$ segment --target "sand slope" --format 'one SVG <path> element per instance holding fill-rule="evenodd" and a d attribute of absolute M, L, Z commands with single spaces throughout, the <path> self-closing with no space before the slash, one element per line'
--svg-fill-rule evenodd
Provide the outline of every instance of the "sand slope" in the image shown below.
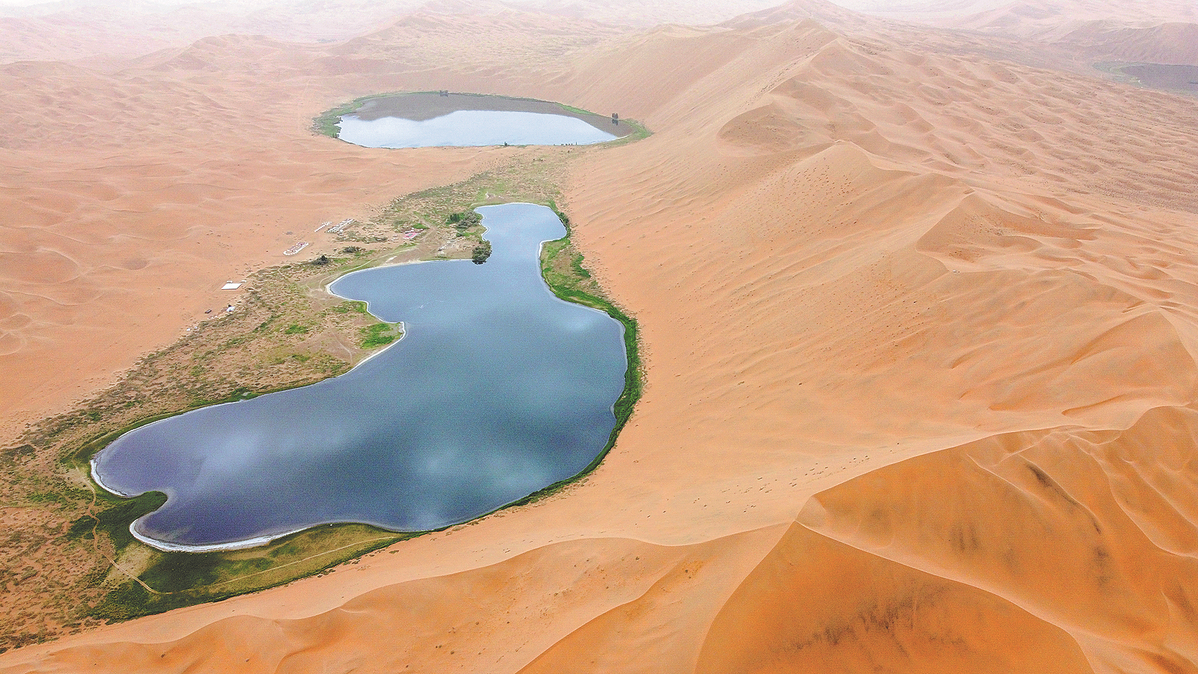
<path fill-rule="evenodd" d="M 131 365 L 138 355 L 169 342 L 213 307 L 222 308 L 237 295 L 217 291 L 225 281 L 243 279 L 247 270 L 285 261 L 282 252 L 298 240 L 308 240 L 321 221 L 365 216 L 393 195 L 459 180 L 486 166 L 492 151 L 485 149 L 427 155 L 376 154 L 308 132 L 312 112 L 339 99 L 306 87 L 298 65 L 289 85 L 257 71 L 256 58 L 266 59 L 286 49 L 263 38 L 211 38 L 143 70 L 108 76 L 65 65 L 21 63 L 0 67 L 6 95 L 1 115 L 8 129 L 0 157 L 0 261 L 0 376 L 7 383 L 0 395 L 3 436 L 46 413 L 58 410 L 110 379 L 112 371 Z"/>
<path fill-rule="evenodd" d="M 513 16 L 488 28 L 471 18 L 420 25 L 427 35 L 536 34 L 494 60 L 530 66 L 526 71 L 485 65 L 479 53 L 434 74 L 455 86 L 550 98 L 642 119 L 657 133 L 642 142 L 584 155 L 574 168 L 566 202 L 579 244 L 606 288 L 639 319 L 648 367 L 646 395 L 611 455 L 590 478 L 552 499 L 403 543 L 331 573 L 259 594 L 140 620 L 3 655 L 0 671 L 597 671 L 1190 672 L 1198 669 L 1198 294 L 1198 203 L 1193 195 L 1198 141 L 1192 100 L 987 59 L 946 33 L 863 21 L 841 24 L 789 18 L 702 29 L 669 26 L 629 35 L 579 21 L 567 37 L 548 31 L 545 16 Z M 493 151 L 375 154 L 304 137 L 292 115 L 271 108 L 243 162 L 218 163 L 239 178 L 213 213 L 229 219 L 253 209 L 284 216 L 282 191 L 301 184 L 306 209 L 345 207 L 406 186 L 394 171 L 430 161 L 427 180 L 472 170 Z M 277 96 L 297 96 L 286 63 L 305 58 L 307 72 L 343 72 L 345 88 L 431 82 L 421 65 L 438 47 L 400 38 L 416 24 L 401 22 L 386 32 L 303 55 L 263 41 L 203 43 L 188 53 L 205 64 L 261 52 L 257 67 L 277 69 Z M 114 173 L 109 193 L 10 187 L 9 196 L 56 234 L 61 217 L 107 196 L 158 209 L 153 178 L 213 152 L 193 143 Z M 86 268 L 60 244 L 4 285 L 70 287 Z M 249 123 L 250 98 L 236 78 L 185 81 Z M 203 212 L 219 181 L 156 180 L 189 217 Z M 188 229 L 170 237 L 130 215 L 120 229 L 144 226 L 149 254 L 183 256 Z M 273 260 L 240 227 L 220 231 L 239 243 L 225 264 Z M 412 54 L 412 72 L 393 69 L 380 54 Z M 203 277 L 186 255 L 171 273 Z M 145 130 L 170 140 L 181 121 Z M 72 330 L 58 325 L 44 332 L 65 344 Z M 212 109 L 196 104 L 194 126 L 206 124 Z M 173 316 L 143 343 L 166 338 Z M 150 80 L 138 87 L 173 87 L 178 79 Z M 13 302 L 32 318 L 50 311 Z M 561 60 L 529 62 L 558 48 Z"/>

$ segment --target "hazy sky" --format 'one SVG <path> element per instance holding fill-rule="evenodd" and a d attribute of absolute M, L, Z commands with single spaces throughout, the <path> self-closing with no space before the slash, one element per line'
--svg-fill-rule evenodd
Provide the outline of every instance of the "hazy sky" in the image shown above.
<path fill-rule="evenodd" d="M 862 11 L 884 11 L 897 8 L 907 9 L 920 8 L 967 8 L 971 11 L 984 11 L 1006 5 L 1013 4 L 1014 0 L 828 0 L 836 4 L 851 9 Z"/>
<path fill-rule="evenodd" d="M 233 4 L 245 7 L 262 6 L 272 4 L 272 0 L 251 0 L 234 3 L 222 3 L 198 2 L 194 0 L 136 0 L 136 3 L 131 3 L 126 0 L 94 0 L 85 3 L 79 2 L 46 2 L 46 0 L 0 0 L 0 6 L 22 6 L 68 4 L 107 4 L 111 5 L 132 4 L 154 4 L 166 6 L 194 4 Z M 866 10 L 885 9 L 890 7 L 933 4 L 933 0 L 831 0 L 836 4 L 853 9 Z M 990 0 L 977 3 L 995 6 L 1006 4 L 1011 0 Z M 777 4 L 782 4 L 787 0 L 779 0 Z M 275 0 L 274 4 L 286 4 Z"/>
<path fill-rule="evenodd" d="M 46 0 L 0 0 L 0 14 L 46 14 L 74 8 L 102 6 L 130 8 L 138 7 L 151 11 L 185 5 L 202 7 L 232 16 L 245 16 L 268 6 L 322 5 L 308 0 Z M 869 12 L 934 10 L 971 14 L 1010 4 L 1017 0 L 828 0 L 851 10 Z M 782 5 L 789 0 L 740 0 L 738 10 L 728 13 L 728 7 L 719 0 L 694 0 L 690 5 L 701 14 L 706 10 L 713 16 L 732 16 L 743 11 L 753 11 L 759 8 Z M 547 0 L 500 0 L 515 5 L 545 5 Z M 424 0 L 382 2 L 387 5 L 403 5 L 413 7 L 424 4 Z M 655 2 L 649 0 L 640 4 L 646 8 L 653 7 Z M 629 0 L 612 0 L 610 5 L 621 5 Z M 608 4 L 607 0 L 592 0 L 601 6 Z M 666 12 L 661 16 L 672 16 L 672 11 L 661 7 Z M 678 0 L 673 0 L 663 5 L 676 5 Z M 556 4 L 569 4 L 568 0 Z M 1108 0 L 1117 4 L 1119 0 Z"/>

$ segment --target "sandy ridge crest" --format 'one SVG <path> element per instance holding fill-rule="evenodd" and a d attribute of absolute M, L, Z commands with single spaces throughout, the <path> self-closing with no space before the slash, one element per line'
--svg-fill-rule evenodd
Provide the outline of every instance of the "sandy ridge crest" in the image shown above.
<path fill-rule="evenodd" d="M 3 671 L 230 669 L 253 671 L 377 670 L 600 671 L 1191 671 L 1198 658 L 1194 553 L 1198 520 L 1195 205 L 1186 187 L 1194 179 L 1192 105 L 1188 100 L 956 52 L 954 35 L 905 27 L 833 26 L 789 20 L 740 28 L 659 30 L 579 44 L 548 82 L 474 64 L 441 77 L 463 85 L 503 82 L 509 93 L 619 107 L 657 132 L 643 142 L 588 156 L 575 167 L 567 202 L 579 245 L 605 286 L 640 322 L 649 369 L 645 397 L 613 453 L 593 476 L 561 497 L 401 544 L 330 574 L 252 596 L 137 621 L 0 656 Z M 340 164 L 321 203 L 344 204 L 395 169 L 399 154 L 380 160 L 352 149 L 299 150 L 293 115 L 276 114 L 259 130 L 301 169 L 255 183 L 269 205 L 322 161 Z M 405 48 L 379 36 L 334 57 L 361 86 L 429 82 L 428 73 L 371 74 L 357 59 Z M 447 176 L 487 161 L 480 153 L 436 153 Z M 228 84 L 230 108 L 257 101 Z M 48 196 L 38 212 L 71 212 Z M 552 40 L 507 56 L 517 63 Z M 282 97 L 303 79 L 277 84 Z"/>

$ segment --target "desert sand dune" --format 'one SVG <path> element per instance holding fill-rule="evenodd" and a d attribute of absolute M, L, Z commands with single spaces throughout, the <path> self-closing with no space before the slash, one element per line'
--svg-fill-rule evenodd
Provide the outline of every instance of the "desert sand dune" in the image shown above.
<path fill-rule="evenodd" d="M 200 3 L 106 3 L 102 0 L 84 0 L 77 2 L 36 4 L 32 7 L 0 5 L 0 62 L 74 60 L 106 69 L 119 66 L 129 58 L 182 47 L 210 35 L 256 35 L 302 43 L 337 42 L 376 31 L 407 15 L 493 17 L 514 13 L 539 15 L 550 20 L 587 20 L 611 26 L 646 28 L 664 23 L 710 25 L 775 5 L 774 0 L 728 0 L 718 3 L 660 0 L 650 3 L 622 0 L 600 3 L 569 3 L 556 0 L 520 0 L 514 3 L 501 0 L 338 0 L 334 2 L 311 2 L 304 0 L 217 1 Z M 563 33 L 559 25 L 549 30 Z"/>
<path fill-rule="evenodd" d="M 944 2 L 879 3 L 870 11 L 874 15 L 996 34 L 1014 35 L 1025 38 L 1050 39 L 1094 23 L 1131 28 L 1145 28 L 1165 22 L 1180 22 L 1191 23 L 1198 19 L 1198 9 L 1186 0 L 1128 0 L 1114 4 L 1103 0 L 1025 0 L 982 2 L 948 0 Z"/>
<path fill-rule="evenodd" d="M 416 9 L 421 3 L 411 0 L 388 0 L 369 2 L 345 0 L 335 3 L 288 2 L 274 3 L 252 2 L 215 2 L 173 5 L 169 3 L 110 3 L 84 0 L 80 2 L 35 4 L 30 7 L 0 6 L 0 62 L 63 60 L 82 60 L 94 65 L 108 65 L 163 49 L 182 47 L 206 36 L 226 34 L 264 35 L 279 39 L 307 42 L 325 42 L 341 40 L 378 29 L 394 20 L 395 16 Z"/>
<path fill-rule="evenodd" d="M 7 385 L 0 401 L 6 432 L 63 406 L 111 376 L 102 372 L 131 365 L 137 355 L 169 341 L 214 306 L 225 306 L 219 286 L 270 260 L 283 261 L 282 252 L 323 220 L 369 215 L 371 208 L 400 193 L 462 179 L 486 166 L 494 151 L 484 149 L 426 155 L 367 154 L 345 143 L 309 136 L 307 107 L 321 107 L 319 95 L 306 96 L 304 86 L 279 86 L 274 93 L 256 77 L 241 75 L 264 95 L 247 105 L 223 78 L 218 57 L 216 66 L 186 82 L 172 70 L 146 81 L 157 69 L 112 78 L 69 67 L 4 66 L 7 134 L 0 185 L 5 203 L 0 239 L 5 313 L 0 348 L 19 351 L 1 365 Z M 264 40 L 218 40 L 164 64 L 196 63 L 195 54 L 220 48 L 258 56 L 270 52 Z M 147 315 L 134 310 L 152 298 L 157 309 Z M 224 82 L 208 88 L 205 78 Z"/>
<path fill-rule="evenodd" d="M 645 120 L 655 135 L 627 146 L 585 153 L 573 166 L 565 204 L 588 263 L 617 301 L 638 317 L 647 365 L 646 394 L 614 450 L 593 475 L 556 497 L 396 545 L 326 574 L 269 591 L 113 626 L 0 655 L 0 671 L 597 671 L 1190 672 L 1198 670 L 1198 364 L 1197 126 L 1192 100 L 979 56 L 953 34 L 861 19 L 848 24 L 794 17 L 703 28 L 668 26 L 631 34 L 580 18 L 559 34 L 545 15 L 510 15 L 490 27 L 472 17 L 419 16 L 342 45 L 293 49 L 262 39 L 214 39 L 108 80 L 57 66 L 56 86 L 20 87 L 22 72 L 4 71 L 23 97 L 5 108 L 5 128 L 37 129 L 5 149 L 4 198 L 29 224 L 5 229 L 4 254 L 32 261 L 4 268 L 3 378 L 23 385 L 5 399 L 4 418 L 51 409 L 173 335 L 210 296 L 194 288 L 249 266 L 274 263 L 292 223 L 318 213 L 343 212 L 484 167 L 501 149 L 377 153 L 305 135 L 303 122 L 339 96 L 431 84 L 549 98 Z M 99 334 L 113 343 L 52 386 L 34 376 Z M 522 31 L 537 36 L 492 56 L 459 48 L 465 36 L 500 45 Z M 80 156 L 49 162 L 50 148 L 79 137 Z M 130 304 L 137 338 L 111 317 Z M 439 48 L 462 59 L 454 68 L 434 64 Z M 106 137 L 111 114 L 131 125 Z M 139 110 L 117 112 L 140 95 Z"/>
<path fill-rule="evenodd" d="M 176 644 L 122 643 L 110 654 L 108 647 L 84 648 L 53 656 L 44 664 L 60 671 L 78 671 L 118 657 L 129 671 L 185 670 L 189 667 L 257 672 L 318 670 L 329 665 L 373 671 L 406 671 L 414 661 L 425 660 L 431 668 L 476 671 L 514 670 L 531 663 L 532 669 L 552 666 L 553 644 L 578 638 L 577 633 L 602 632 L 621 617 L 641 613 L 653 621 L 662 621 L 661 607 L 670 615 L 657 629 L 671 630 L 675 621 L 702 628 L 720 606 L 729 581 L 750 571 L 752 559 L 766 551 L 782 532 L 776 527 L 691 546 L 659 546 L 628 539 L 594 539 L 548 544 L 498 564 L 370 590 L 350 602 L 301 620 L 232 616 L 197 631 Z M 385 653 L 362 653 L 358 637 L 388 645 Z M 607 657 L 645 665 L 638 652 L 620 649 Z M 213 640 L 221 644 L 221 653 L 213 659 Z M 682 594 L 690 599 L 679 604 L 670 596 Z M 337 634 L 356 635 L 353 639 L 337 639 Z M 652 643 L 652 633 L 640 637 Z"/>
<path fill-rule="evenodd" d="M 1002 54 L 1001 58 L 1035 66 L 1069 70 L 1079 74 L 1097 76 L 1100 70 L 1109 71 L 1112 64 L 1131 63 L 1197 65 L 1193 34 L 1198 28 L 1198 9 L 1188 2 L 1144 0 L 1114 4 L 1100 1 L 1074 0 L 1049 2 L 980 3 L 958 2 L 880 5 L 872 15 L 950 28 L 965 42 L 972 42 L 971 51 L 988 56 Z M 1034 50 L 1026 48 L 1029 41 L 1038 44 Z"/>
<path fill-rule="evenodd" d="M 1165 23 L 1145 28 L 1127 28 L 1119 25 L 1111 26 L 1103 22 L 1096 22 L 1070 32 L 1057 43 L 1077 50 L 1095 61 L 1117 61 L 1193 65 L 1198 65 L 1198 49 L 1195 45 L 1198 34 L 1198 23 L 1185 23 L 1181 22 Z"/>

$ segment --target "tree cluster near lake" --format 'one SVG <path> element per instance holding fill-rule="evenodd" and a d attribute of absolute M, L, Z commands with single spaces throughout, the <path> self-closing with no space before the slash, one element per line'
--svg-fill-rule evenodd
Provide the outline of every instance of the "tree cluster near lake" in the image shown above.
<path fill-rule="evenodd" d="M 472 260 L 474 264 L 482 264 L 486 262 L 492 251 L 492 246 L 491 242 L 487 240 L 484 240 L 475 246 L 472 252 Z"/>
<path fill-rule="evenodd" d="M 459 234 L 463 234 L 481 223 L 481 217 L 477 212 L 470 210 L 471 211 L 455 212 L 448 216 L 447 223 L 452 224 Z"/>

